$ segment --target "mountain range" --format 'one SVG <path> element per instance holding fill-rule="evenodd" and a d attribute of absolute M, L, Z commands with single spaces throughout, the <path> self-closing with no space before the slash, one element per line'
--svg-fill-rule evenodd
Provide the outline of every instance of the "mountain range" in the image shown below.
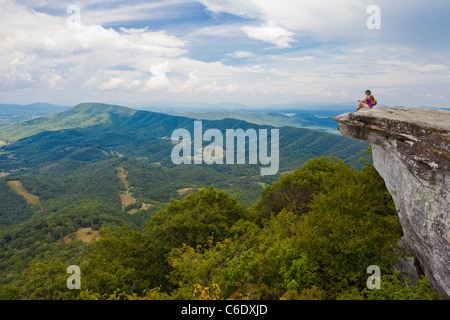
<path fill-rule="evenodd" d="M 212 185 L 234 197 L 238 197 L 241 204 L 249 206 L 259 199 L 263 190 L 283 175 L 301 167 L 303 163 L 310 159 L 323 156 L 337 156 L 358 170 L 363 166 L 360 157 L 370 161 L 370 156 L 365 153 L 368 143 L 325 132 L 287 126 L 279 127 L 280 165 L 278 174 L 270 176 L 260 176 L 260 165 L 239 164 L 187 165 L 174 165 L 171 159 L 171 152 L 174 145 L 170 139 L 174 130 L 184 128 L 193 133 L 195 118 L 133 109 L 121 106 L 93 103 L 84 103 L 52 115 L 0 126 L 0 140 L 4 142 L 0 147 L 0 213 L 0 277 L 8 275 L 13 278 L 31 263 L 78 252 L 77 245 L 69 240 L 81 237 L 80 231 L 94 236 L 100 228 L 127 225 L 140 231 L 151 217 L 173 199 L 183 199 L 187 194 Z M 252 123 L 237 119 L 227 118 L 219 120 L 202 120 L 203 130 L 217 129 L 224 133 L 227 129 L 273 129 L 273 126 Z M 278 121 L 278 116 L 273 115 L 273 122 Z"/>
<path fill-rule="evenodd" d="M 64 111 L 70 108 L 70 107 L 63 106 L 40 102 L 36 103 L 30 104 L 29 105 L 9 104 L 0 104 L 0 125 L 8 123 L 17 122 L 23 121 L 39 117 L 45 116 Z"/>
<path fill-rule="evenodd" d="M 4 170 L 44 166 L 67 157 L 77 157 L 84 160 L 107 159 L 118 153 L 134 157 L 146 157 L 155 162 L 165 161 L 170 155 L 172 144 L 169 140 L 173 131 L 178 128 L 189 128 L 193 126 L 194 119 L 190 118 L 128 108 L 119 106 L 91 103 L 84 103 L 60 113 L 27 121 L 0 126 L 0 140 L 8 144 L 2 148 L 0 163 Z M 323 155 L 333 155 L 352 162 L 357 167 L 359 157 L 364 154 L 356 152 L 368 145 L 343 137 L 306 129 L 290 127 L 283 127 L 280 131 L 280 160 L 281 168 L 288 170 L 296 169 L 307 158 Z M 259 125 L 236 119 L 227 118 L 220 120 L 203 120 L 203 129 L 214 128 L 221 130 L 229 129 L 272 128 L 266 125 Z M 278 121 L 280 115 L 272 115 L 274 122 Z M 84 159 L 82 154 L 89 158 Z"/>

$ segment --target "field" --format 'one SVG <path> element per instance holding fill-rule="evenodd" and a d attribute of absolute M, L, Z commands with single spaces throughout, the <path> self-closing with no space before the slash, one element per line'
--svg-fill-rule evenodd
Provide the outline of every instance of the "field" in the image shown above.
<path fill-rule="evenodd" d="M 12 189 L 14 191 L 20 195 L 24 197 L 24 198 L 27 202 L 28 203 L 32 205 L 37 205 L 42 208 L 43 208 L 41 204 L 38 196 L 32 194 L 27 192 L 20 181 L 8 181 L 7 183 Z"/>
<path fill-rule="evenodd" d="M 129 193 L 129 192 L 132 187 L 129 187 L 129 184 L 127 180 L 127 174 L 123 167 L 117 167 L 118 171 L 117 176 L 120 178 L 124 185 L 126 191 L 122 191 L 120 192 L 120 196 L 122 207 L 122 211 L 125 211 L 125 209 L 128 205 L 132 204 L 136 201 Z"/>
<path fill-rule="evenodd" d="M 126 191 L 122 191 L 120 192 L 120 196 L 122 207 L 122 211 L 132 214 L 136 212 L 141 209 L 146 210 L 151 206 L 151 204 L 145 203 L 142 202 L 140 207 L 136 207 L 129 210 L 126 210 L 127 206 L 131 205 L 137 202 L 139 200 L 138 199 L 130 194 L 130 193 L 133 188 L 133 186 L 129 186 L 129 182 L 127 180 L 127 173 L 123 167 L 119 167 L 115 168 L 118 170 L 117 176 L 120 178 L 123 183 L 125 187 Z"/>
<path fill-rule="evenodd" d="M 196 189 L 194 188 L 181 188 L 183 189 L 178 189 L 177 192 L 179 196 L 183 196 L 190 192 L 191 191 Z"/>
<path fill-rule="evenodd" d="M 81 240 L 81 241 L 86 243 L 99 238 L 99 231 L 96 231 L 91 228 L 82 228 L 77 231 L 71 234 L 67 235 L 61 240 L 58 242 L 68 243 L 72 242 L 74 240 Z"/>

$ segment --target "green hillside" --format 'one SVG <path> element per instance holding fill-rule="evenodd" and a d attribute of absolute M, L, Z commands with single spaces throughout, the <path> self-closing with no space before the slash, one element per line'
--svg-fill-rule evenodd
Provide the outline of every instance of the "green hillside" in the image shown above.
<path fill-rule="evenodd" d="M 170 156 L 173 145 L 169 138 L 175 129 L 185 128 L 192 132 L 195 119 L 101 104 L 82 104 L 58 114 L 15 124 L 1 129 L 0 138 L 10 142 L 0 147 L 0 169 L 3 174 L 0 180 L 0 277 L 0 287 L 6 285 L 10 288 L 28 288 L 27 280 L 35 265 L 43 266 L 50 261 L 74 262 L 83 260 L 84 249 L 95 236 L 105 237 L 104 228 L 112 230 L 126 226 L 132 234 L 138 235 L 158 213 L 171 209 L 176 201 L 191 201 L 197 192 L 214 187 L 221 191 L 215 200 L 208 198 L 206 207 L 194 214 L 195 218 L 186 228 L 202 227 L 194 221 L 206 212 L 219 210 L 214 201 L 224 201 L 226 213 L 250 210 L 245 219 L 255 215 L 251 211 L 275 182 L 292 176 L 292 171 L 299 168 L 312 159 L 321 159 L 323 155 L 340 157 L 348 170 L 356 173 L 365 165 L 358 159 L 363 156 L 370 164 L 370 156 L 365 153 L 367 143 L 328 133 L 293 127 L 280 127 L 280 168 L 278 174 L 271 176 L 260 176 L 260 165 L 233 164 L 215 165 L 173 165 Z M 215 128 L 224 133 L 226 129 L 275 128 L 267 125 L 260 125 L 236 119 L 227 118 L 222 120 L 203 120 L 203 130 Z M 224 236 L 237 220 L 232 219 L 227 222 L 219 217 L 213 224 L 205 221 L 208 232 Z M 167 262 L 161 261 L 148 262 L 156 268 L 161 263 L 161 273 L 150 275 L 146 280 L 153 285 L 158 283 L 155 277 L 166 277 Z M 290 186 L 283 192 L 274 192 L 272 202 L 283 204 L 287 195 L 296 194 Z M 270 207 L 266 196 L 259 214 L 264 221 L 263 213 Z M 164 252 L 151 245 L 156 250 L 155 257 Z M 315 186 L 315 182 L 301 182 L 305 185 Z M 165 282 L 160 282 L 165 286 L 172 286 Z"/>
<path fill-rule="evenodd" d="M 287 127 L 280 128 L 280 167 L 277 176 L 260 176 L 260 165 L 191 165 L 175 166 L 172 162 L 170 156 L 173 145 L 169 138 L 176 128 L 186 128 L 192 132 L 194 119 L 103 104 L 81 104 L 62 113 L 17 124 L 0 132 L 1 139 L 5 139 L 5 135 L 9 135 L 11 143 L 0 148 L 0 167 L 12 180 L 14 176 L 34 175 L 37 181 L 43 176 L 56 179 L 73 174 L 77 176 L 87 165 L 117 162 L 116 167 L 123 166 L 130 172 L 130 177 L 136 186 L 135 192 L 146 201 L 166 202 L 178 195 L 178 190 L 188 188 L 193 190 L 213 184 L 235 196 L 239 196 L 244 204 L 249 205 L 258 199 L 264 185 L 269 184 L 282 174 L 298 168 L 309 159 L 322 156 L 336 156 L 358 169 L 363 165 L 358 159 L 366 156 L 365 151 L 368 143 L 344 137 L 306 129 Z M 216 128 L 223 132 L 227 129 L 272 128 L 272 127 L 252 124 L 244 121 L 229 118 L 222 120 L 203 120 L 203 129 Z"/>
<path fill-rule="evenodd" d="M 172 199 L 165 207 L 159 207 L 154 215 L 128 214 L 120 210 L 119 199 L 113 195 L 124 187 L 120 182 L 122 174 L 141 176 L 145 168 L 116 160 L 88 165 L 59 180 L 56 174 L 44 177 L 22 176 L 24 187 L 30 192 L 38 194 L 45 207 L 21 224 L 10 220 L 10 225 L 0 231 L 0 299 L 63 300 L 67 299 L 98 300 L 156 300 L 203 300 L 207 299 L 266 300 L 405 299 L 420 300 L 441 298 L 429 288 L 428 278 L 422 278 L 415 284 L 392 269 L 404 252 L 397 246 L 402 234 L 395 207 L 382 179 L 370 163 L 358 172 L 338 159 L 318 158 L 308 161 L 299 169 L 282 177 L 264 189 L 261 199 L 248 209 L 240 204 L 237 199 L 211 186 L 189 194 L 181 200 Z M 83 270 L 81 290 L 68 290 L 66 286 L 67 275 L 66 267 L 75 264 Z M 377 265 L 382 271 L 381 290 L 367 290 L 367 265 Z M 4 186 L 0 180 L 0 191 L 12 194 Z M 139 220 L 146 221 L 145 227 L 136 225 Z M 155 174 L 155 181 L 168 176 Z M 130 184 L 139 183 L 130 178 Z"/>
<path fill-rule="evenodd" d="M 83 161 L 98 161 L 121 155 L 136 157 L 145 157 L 154 162 L 167 162 L 171 149 L 170 136 L 176 128 L 186 128 L 192 132 L 194 119 L 152 112 L 135 110 L 123 107 L 100 104 L 81 104 L 67 111 L 46 117 L 0 127 L 0 140 L 7 141 L 9 145 L 2 147 L 0 155 L 0 166 L 5 170 L 17 170 L 23 168 L 45 167 L 65 158 Z M 293 170 L 310 158 L 323 155 L 334 155 L 360 168 L 359 157 L 363 156 L 367 143 L 339 136 L 316 131 L 291 127 L 282 127 L 280 131 L 281 170 Z M 256 125 L 245 121 L 232 119 L 222 120 L 203 120 L 203 129 L 214 128 L 221 130 L 242 128 L 246 129 L 273 128 L 266 125 Z"/>
<path fill-rule="evenodd" d="M 128 117 L 133 115 L 137 111 L 128 108 L 117 106 L 102 105 L 91 103 L 84 103 L 63 112 L 18 123 L 13 123 L 0 127 L 0 140 L 11 142 L 46 131 L 55 131 L 65 129 L 83 128 L 98 125 L 111 125 L 122 117 Z"/>

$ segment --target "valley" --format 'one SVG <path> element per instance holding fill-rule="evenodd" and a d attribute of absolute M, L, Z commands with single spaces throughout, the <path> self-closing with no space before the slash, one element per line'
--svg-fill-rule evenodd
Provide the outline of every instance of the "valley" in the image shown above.
<path fill-rule="evenodd" d="M 201 190 L 213 186 L 236 200 L 243 207 L 250 208 L 261 199 L 261 194 L 282 176 L 288 176 L 310 159 L 325 156 L 336 156 L 359 171 L 364 165 L 359 158 L 371 159 L 366 153 L 367 143 L 324 132 L 292 127 L 279 128 L 280 153 L 279 172 L 275 175 L 261 176 L 259 164 L 188 164 L 175 165 L 171 160 L 172 142 L 169 138 L 174 130 L 184 128 L 193 131 L 195 119 L 116 106 L 100 104 L 81 104 L 63 112 L 37 119 L 0 126 L 0 140 L 8 142 L 0 147 L 0 170 L 3 174 L 0 181 L 0 277 L 8 276 L 8 284 L 21 284 L 22 272 L 34 264 L 55 259 L 72 261 L 80 258 L 80 251 L 86 244 L 102 237 L 100 230 L 126 227 L 137 232 L 144 230 L 147 223 L 161 210 L 167 210 L 172 202 L 190 198 Z M 216 129 L 224 132 L 228 129 L 272 129 L 276 127 L 229 118 L 221 120 L 202 120 L 203 130 Z"/>

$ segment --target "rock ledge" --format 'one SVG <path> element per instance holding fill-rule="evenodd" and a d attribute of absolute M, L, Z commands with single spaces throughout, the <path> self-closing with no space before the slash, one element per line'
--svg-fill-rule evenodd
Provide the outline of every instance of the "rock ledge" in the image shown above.
<path fill-rule="evenodd" d="M 388 190 L 392 196 L 404 231 L 404 236 L 401 242 L 403 246 L 416 255 L 420 267 L 430 279 L 431 285 L 440 292 L 444 291 L 450 298 L 450 111 L 435 109 L 375 107 L 341 115 L 334 118 L 339 124 L 339 131 L 346 136 L 367 141 L 372 144 L 374 166 L 385 181 Z"/>

